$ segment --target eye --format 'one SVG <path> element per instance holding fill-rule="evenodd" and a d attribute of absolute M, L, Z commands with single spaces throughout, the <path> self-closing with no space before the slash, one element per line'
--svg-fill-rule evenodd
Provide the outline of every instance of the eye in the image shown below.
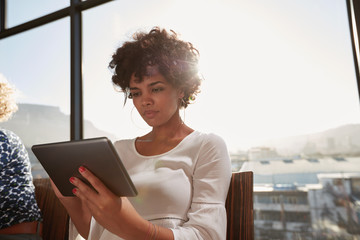
<path fill-rule="evenodd" d="M 160 92 L 164 90 L 162 87 L 157 87 L 159 88 L 154 88 L 153 87 L 152 92 L 156 92 L 154 93 Z"/>

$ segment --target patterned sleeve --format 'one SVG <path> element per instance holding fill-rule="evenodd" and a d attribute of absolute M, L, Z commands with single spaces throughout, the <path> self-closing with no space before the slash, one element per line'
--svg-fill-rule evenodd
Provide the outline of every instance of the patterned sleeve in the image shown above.
<path fill-rule="evenodd" d="M 12 132 L 7 130 L 0 130 L 0 208 L 2 213 L 0 217 L 0 229 L 14 225 L 22 222 L 41 221 L 41 215 L 35 199 L 34 187 L 32 180 L 30 161 L 25 147 L 22 143 L 19 137 Z"/>

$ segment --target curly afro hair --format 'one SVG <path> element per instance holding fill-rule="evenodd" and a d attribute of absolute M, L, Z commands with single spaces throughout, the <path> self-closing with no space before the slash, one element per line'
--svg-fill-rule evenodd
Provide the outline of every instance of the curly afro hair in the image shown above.
<path fill-rule="evenodd" d="M 125 42 L 121 47 L 119 47 L 113 55 L 108 67 L 113 70 L 112 82 L 115 86 L 120 87 L 125 94 L 125 104 L 126 99 L 129 95 L 129 84 L 132 74 L 141 79 L 147 75 L 146 67 L 150 66 L 158 66 L 159 71 L 172 86 L 183 91 L 184 95 L 180 106 L 186 108 L 191 101 L 195 100 L 195 96 L 201 91 L 199 89 L 202 79 L 199 74 L 198 68 L 199 52 L 191 43 L 180 40 L 175 32 L 171 30 L 169 32 L 156 26 L 148 33 L 142 32 L 138 32 L 133 35 L 133 40 Z"/>

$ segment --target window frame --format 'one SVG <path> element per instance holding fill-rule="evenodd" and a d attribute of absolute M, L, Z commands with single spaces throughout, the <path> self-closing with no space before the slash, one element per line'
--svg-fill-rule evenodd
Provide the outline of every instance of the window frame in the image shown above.
<path fill-rule="evenodd" d="M 82 12 L 89 9 L 90 9 L 114 0 L 89 0 L 85 1 L 77 0 L 70 0 L 70 6 L 51 13 L 16 26 L 9 28 L 6 27 L 6 0 L 0 0 L 0 40 L 25 32 L 66 17 L 70 17 L 70 52 L 71 50 L 70 59 L 70 77 L 71 85 L 70 94 L 71 98 L 70 115 L 70 136 L 71 140 L 76 140 L 83 139 L 83 104 L 82 65 Z"/>

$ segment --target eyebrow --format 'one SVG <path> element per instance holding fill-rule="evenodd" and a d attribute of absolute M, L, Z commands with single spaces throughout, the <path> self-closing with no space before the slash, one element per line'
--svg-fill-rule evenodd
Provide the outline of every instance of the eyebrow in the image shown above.
<path fill-rule="evenodd" d="M 153 86 L 159 84 L 159 83 L 164 84 L 164 82 L 160 81 L 155 81 L 157 82 L 153 82 L 149 84 L 149 86 Z"/>
<path fill-rule="evenodd" d="M 162 81 L 155 81 L 157 82 L 153 82 L 148 85 L 149 86 L 151 87 L 152 86 L 156 85 L 160 83 L 160 84 L 164 84 L 164 82 Z M 134 87 L 129 87 L 130 90 L 136 90 L 140 88 Z"/>

